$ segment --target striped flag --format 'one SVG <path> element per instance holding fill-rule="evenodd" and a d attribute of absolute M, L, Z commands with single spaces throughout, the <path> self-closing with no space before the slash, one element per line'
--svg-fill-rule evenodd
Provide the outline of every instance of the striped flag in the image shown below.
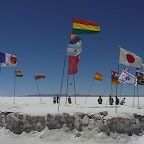
<path fill-rule="evenodd" d="M 89 21 L 85 20 L 81 20 L 79 19 L 73 18 L 73 34 L 92 34 L 100 32 L 100 26 L 98 25 L 94 22 Z"/>
<path fill-rule="evenodd" d="M 45 75 L 43 74 L 34 74 L 34 75 L 35 80 L 42 79 L 40 78 L 45 78 Z"/>
<path fill-rule="evenodd" d="M 23 75 L 23 73 L 19 70 L 15 70 L 15 75 L 18 77 L 22 77 Z"/>

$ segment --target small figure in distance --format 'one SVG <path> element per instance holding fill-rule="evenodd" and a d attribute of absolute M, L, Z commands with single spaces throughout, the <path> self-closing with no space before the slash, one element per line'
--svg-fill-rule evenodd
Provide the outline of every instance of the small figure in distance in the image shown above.
<path fill-rule="evenodd" d="M 98 101 L 99 104 L 102 104 L 103 99 L 101 98 L 103 97 L 99 96 Z"/>
<path fill-rule="evenodd" d="M 59 103 L 59 100 L 60 98 L 57 94 L 57 103 Z"/>
<path fill-rule="evenodd" d="M 53 99 L 53 104 L 57 103 L 56 102 L 56 96 L 54 96 Z"/>
<path fill-rule="evenodd" d="M 120 105 L 123 105 L 125 102 L 125 98 L 123 98 L 120 103 Z"/>
<path fill-rule="evenodd" d="M 113 99 L 110 94 L 109 96 L 109 104 L 112 105 L 113 105 L 114 100 Z"/>
<path fill-rule="evenodd" d="M 72 103 L 71 98 L 71 96 L 69 96 L 68 99 L 68 103 L 71 104 Z"/>
<path fill-rule="evenodd" d="M 118 105 L 119 103 L 119 98 L 118 100 L 117 96 L 115 96 L 116 100 L 115 98 L 115 105 Z"/>

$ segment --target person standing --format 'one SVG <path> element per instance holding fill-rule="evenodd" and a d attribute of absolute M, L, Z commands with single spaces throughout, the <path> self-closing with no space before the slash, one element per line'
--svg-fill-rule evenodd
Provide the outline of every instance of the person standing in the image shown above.
<path fill-rule="evenodd" d="M 109 96 L 109 104 L 112 105 L 113 105 L 114 100 L 113 99 L 110 94 Z"/>
<path fill-rule="evenodd" d="M 115 105 L 118 105 L 119 104 L 119 100 L 117 96 L 115 96 L 116 100 L 115 98 Z"/>
<path fill-rule="evenodd" d="M 71 98 L 69 95 L 68 99 L 68 103 L 71 104 L 72 103 Z"/>
<path fill-rule="evenodd" d="M 101 98 L 103 97 L 99 96 L 98 101 L 99 104 L 102 104 L 103 99 Z"/>
<path fill-rule="evenodd" d="M 59 103 L 59 100 L 60 98 L 57 94 L 57 103 Z"/>

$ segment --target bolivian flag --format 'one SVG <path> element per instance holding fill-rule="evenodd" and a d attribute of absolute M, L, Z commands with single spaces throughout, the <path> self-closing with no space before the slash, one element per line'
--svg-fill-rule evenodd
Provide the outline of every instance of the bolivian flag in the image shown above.
<path fill-rule="evenodd" d="M 18 77 L 22 77 L 23 75 L 21 71 L 19 70 L 15 70 L 15 75 Z"/>
<path fill-rule="evenodd" d="M 95 23 L 90 21 L 82 20 L 74 18 L 73 19 L 73 34 L 92 34 L 100 32 L 100 26 Z"/>
<path fill-rule="evenodd" d="M 97 73 L 95 73 L 94 78 L 95 80 L 99 80 L 102 81 L 103 80 L 103 76 L 101 74 Z"/>

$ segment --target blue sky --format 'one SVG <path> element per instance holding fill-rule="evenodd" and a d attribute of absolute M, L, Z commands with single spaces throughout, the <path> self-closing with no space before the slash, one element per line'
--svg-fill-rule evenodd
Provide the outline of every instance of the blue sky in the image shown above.
<path fill-rule="evenodd" d="M 80 61 L 78 65 L 79 70 L 75 76 L 76 88 L 76 92 L 82 94 L 87 94 L 94 76 L 95 72 L 101 73 L 104 77 L 103 81 L 93 81 L 93 84 L 91 88 L 90 94 L 94 95 L 98 95 L 103 93 L 110 79 L 111 74 L 111 70 L 117 71 L 118 67 L 119 45 L 125 49 L 130 51 L 136 54 L 143 59 L 144 49 L 143 39 L 144 37 L 144 21 L 143 16 L 144 12 L 143 5 L 144 4 L 143 0 L 135 1 L 137 0 L 117 0 L 119 1 L 111 0 L 91 0 L 87 1 L 75 0 L 71 1 L 65 0 L 21 0 L 0 0 L 0 51 L 13 54 L 18 58 L 18 65 L 15 67 L 2 67 L 0 75 L 0 96 L 13 96 L 14 90 L 14 70 L 20 70 L 23 72 L 24 76 L 20 78 L 16 77 L 16 96 L 31 94 L 37 94 L 37 89 L 33 74 L 38 73 L 45 74 L 46 78 L 37 81 L 39 86 L 40 92 L 44 94 L 60 93 L 60 89 L 63 69 L 64 58 L 66 54 L 66 48 L 69 43 L 70 38 L 70 34 L 72 31 L 72 19 L 73 17 L 85 20 L 93 21 L 100 25 L 101 29 L 100 33 L 88 35 L 78 35 L 82 40 L 83 51 L 80 55 Z M 133 95 L 133 86 L 123 84 L 122 94 L 128 94 Z M 68 64 L 68 57 L 67 57 L 62 93 L 66 93 L 67 68 Z M 111 86 L 110 83 L 104 95 L 109 95 L 111 90 Z M 143 94 L 144 90 L 143 86 L 139 86 L 139 94 Z M 69 95 L 73 94 L 73 87 L 69 85 Z M 129 67 L 131 73 L 135 75 L 135 68 Z M 69 82 L 73 83 L 73 78 L 71 74 L 69 77 Z M 120 71 L 121 69 L 128 66 L 120 65 Z"/>

